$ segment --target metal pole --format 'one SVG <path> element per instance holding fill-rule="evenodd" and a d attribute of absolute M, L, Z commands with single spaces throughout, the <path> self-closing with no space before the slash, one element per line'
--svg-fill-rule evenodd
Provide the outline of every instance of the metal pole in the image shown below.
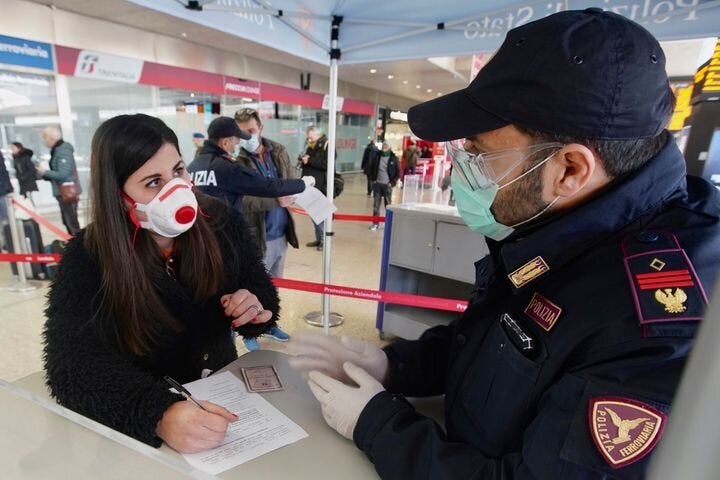
<path fill-rule="evenodd" d="M 328 140 L 327 191 L 328 198 L 333 199 L 334 193 L 335 154 L 336 146 L 336 127 L 337 117 L 336 113 L 337 99 L 338 68 L 337 59 L 332 59 L 330 69 L 329 117 Z M 324 222 L 324 238 L 325 240 L 323 254 L 323 267 L 324 271 L 323 278 L 323 284 L 331 284 L 331 258 L 334 232 L 333 229 L 333 219 L 332 215 Z M 330 296 L 323 293 L 323 326 L 325 335 L 329 335 L 330 319 Z"/>
<path fill-rule="evenodd" d="M 339 41 L 339 26 L 342 21 L 342 17 L 333 17 L 331 35 L 329 101 L 329 118 L 327 151 L 326 192 L 328 198 L 333 200 L 334 194 L 335 157 L 337 112 L 338 59 L 340 58 Z M 334 234 L 333 227 L 333 220 L 332 215 L 324 221 L 323 250 L 323 284 L 331 284 L 331 264 L 332 242 Z M 330 311 L 330 295 L 322 294 L 322 324 L 325 335 L 329 335 L 329 328 L 342 324 L 344 320 L 343 315 Z M 319 326 L 318 317 L 318 312 L 311 312 L 305 317 L 307 324 Z"/>
<path fill-rule="evenodd" d="M 13 201 L 10 195 L 6 195 L 5 199 L 7 207 L 8 215 L 9 228 L 13 245 L 13 252 L 19 254 L 24 253 L 25 238 L 21 220 L 17 220 L 14 211 Z M 28 292 L 37 289 L 36 285 L 27 281 L 25 273 L 25 263 L 17 262 L 16 264 L 18 273 L 17 280 L 7 287 L 7 290 L 13 292 Z M 18 231 L 18 224 L 20 224 L 20 231 Z"/>

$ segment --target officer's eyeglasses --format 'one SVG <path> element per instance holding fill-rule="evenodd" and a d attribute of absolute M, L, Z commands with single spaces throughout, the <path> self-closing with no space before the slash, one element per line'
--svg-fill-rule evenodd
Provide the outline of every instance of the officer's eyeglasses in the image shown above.
<path fill-rule="evenodd" d="M 535 144 L 525 148 L 517 148 L 479 154 L 469 152 L 464 149 L 465 139 L 446 142 L 446 148 L 451 160 L 453 168 L 453 174 L 471 190 L 485 189 L 498 187 L 500 182 L 528 158 L 547 149 L 550 156 L 552 149 L 558 150 L 565 145 L 556 142 Z"/>

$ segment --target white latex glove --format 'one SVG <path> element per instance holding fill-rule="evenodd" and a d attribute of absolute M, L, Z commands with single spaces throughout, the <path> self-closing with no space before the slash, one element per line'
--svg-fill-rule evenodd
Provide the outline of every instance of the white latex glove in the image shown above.
<path fill-rule="evenodd" d="M 328 425 L 346 438 L 352 440 L 354 430 L 360 415 L 372 398 L 386 389 L 366 371 L 347 361 L 343 366 L 344 371 L 349 378 L 356 383 L 358 387 L 349 386 L 317 371 L 311 371 L 309 375 L 308 384 L 313 394 L 320 403 L 323 416 Z"/>
<path fill-rule="evenodd" d="M 362 368 L 379 382 L 383 382 L 388 370 L 388 360 L 386 354 L 378 347 L 372 343 L 346 336 L 336 337 L 303 331 L 293 336 L 287 346 L 287 353 L 294 356 L 289 359 L 290 366 L 297 370 L 307 379 L 310 371 L 315 370 L 348 384 L 350 380 L 343 368 L 344 362 L 350 362 Z"/>
<path fill-rule="evenodd" d="M 305 183 L 306 189 L 315 185 L 315 178 L 312 176 L 303 176 L 302 179 Z"/>

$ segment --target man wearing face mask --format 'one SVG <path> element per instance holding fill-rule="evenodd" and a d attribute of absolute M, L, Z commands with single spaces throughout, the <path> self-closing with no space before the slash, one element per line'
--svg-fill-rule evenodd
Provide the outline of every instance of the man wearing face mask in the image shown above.
<path fill-rule="evenodd" d="M 305 152 L 299 155 L 298 160 L 301 170 L 303 176 L 312 176 L 315 180 L 315 186 L 326 196 L 328 154 L 327 149 L 327 138 L 316 127 L 312 126 L 306 130 L 307 147 Z M 314 247 L 319 251 L 323 251 L 324 221 L 317 224 L 313 222 L 315 237 L 315 241 L 306 244 L 307 247 Z"/>
<path fill-rule="evenodd" d="M 243 214 L 255 236 L 263 253 L 263 260 L 271 277 L 282 278 L 289 243 L 294 248 L 299 248 L 298 240 L 292 216 L 288 208 L 293 202 L 293 197 L 265 198 L 245 195 L 242 206 Z M 291 179 L 295 177 L 286 148 L 282 144 L 273 141 L 262 135 L 263 125 L 257 110 L 248 108 L 236 111 L 234 118 L 241 130 L 250 134 L 251 138 L 240 142 L 241 148 L 237 158 L 238 163 L 249 169 L 253 170 L 264 177 L 279 179 Z M 288 341 L 290 336 L 275 325 L 265 335 L 279 341 Z M 255 338 L 243 339 L 247 350 L 258 350 L 259 346 Z"/>
<path fill-rule="evenodd" d="M 196 187 L 203 193 L 224 199 L 238 211 L 242 211 L 242 202 L 244 194 L 267 197 L 284 197 L 302 192 L 309 185 L 314 185 L 314 180 L 311 176 L 300 179 L 285 179 L 266 177 L 236 162 L 234 157 L 240 150 L 240 139 L 250 140 L 251 135 L 241 130 L 231 117 L 218 117 L 212 121 L 208 127 L 208 137 L 199 154 L 187 168 Z"/>
<path fill-rule="evenodd" d="M 498 52 L 467 88 L 411 108 L 407 114 L 413 134 L 430 141 L 451 141 L 452 184 L 459 212 L 470 228 L 488 237 L 489 255 L 477 262 L 476 288 L 465 313 L 449 325 L 429 329 L 416 341 L 399 342 L 383 348 L 349 338 L 295 336 L 292 365 L 306 373 L 328 423 L 366 453 L 382 478 L 565 479 L 643 478 L 654 446 L 661 440 L 673 397 L 720 265 L 720 194 L 705 180 L 687 175 L 683 156 L 665 127 L 674 105 L 659 43 L 641 26 L 621 16 L 595 9 L 558 13 L 511 30 Z M 417 412 L 402 396 L 445 395 L 445 428 Z"/>

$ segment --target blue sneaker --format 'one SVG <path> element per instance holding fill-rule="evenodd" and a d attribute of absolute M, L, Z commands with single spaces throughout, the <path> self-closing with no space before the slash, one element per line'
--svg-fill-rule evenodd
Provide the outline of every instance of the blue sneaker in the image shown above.
<path fill-rule="evenodd" d="M 272 338 L 277 341 L 286 342 L 290 340 L 290 335 L 285 332 L 277 326 L 273 326 L 270 330 L 262 335 Z"/>
<path fill-rule="evenodd" d="M 260 350 L 260 346 L 257 340 L 257 338 L 247 338 L 243 337 L 243 342 L 246 349 L 251 352 Z"/>

